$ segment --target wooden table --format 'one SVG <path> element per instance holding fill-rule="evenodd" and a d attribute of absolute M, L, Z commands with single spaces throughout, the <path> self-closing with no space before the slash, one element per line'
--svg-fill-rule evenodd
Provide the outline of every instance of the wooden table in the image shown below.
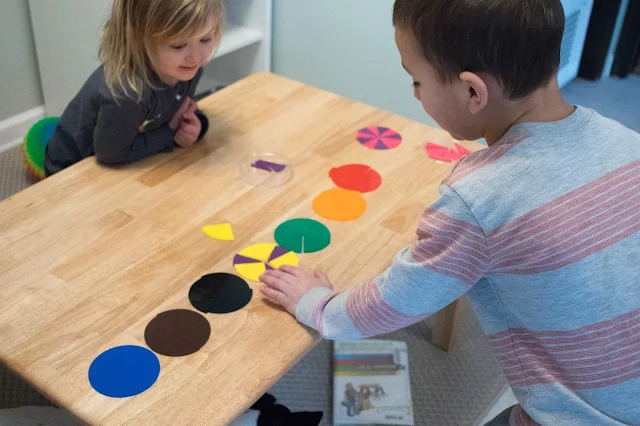
<path fill-rule="evenodd" d="M 357 222 L 326 222 L 332 233 L 332 245 L 321 253 L 300 255 L 303 268 L 324 267 L 339 289 L 363 281 L 386 268 L 396 251 L 413 240 L 419 214 L 437 197 L 437 186 L 451 167 L 429 160 L 423 148 L 426 140 L 446 137 L 443 132 L 303 84 L 268 74 L 256 74 L 201 101 L 200 108 L 210 117 L 211 125 L 206 139 L 192 150 L 177 150 L 122 168 L 104 168 L 90 158 L 0 203 L 0 359 L 53 401 L 88 423 L 107 425 L 150 425 L 225 424 L 252 404 L 318 342 L 318 335 L 298 324 L 290 315 L 264 302 L 253 282 L 254 297 L 246 308 L 228 315 L 207 315 L 212 329 L 211 339 L 197 354 L 179 358 L 160 357 L 160 379 L 146 392 L 127 399 L 110 399 L 93 390 L 86 375 L 93 359 L 108 348 L 129 344 L 145 346 L 143 333 L 150 320 L 163 311 L 180 308 L 192 309 L 187 296 L 190 286 L 203 275 L 212 272 L 233 272 L 233 254 L 253 243 L 272 242 L 275 227 L 292 217 L 315 217 L 311 202 L 321 191 L 335 187 L 327 175 L 332 167 L 355 162 L 369 164 L 383 176 L 383 185 L 376 191 L 365 195 L 369 209 Z M 239 178 L 239 163 L 247 154 L 264 151 L 286 153 L 295 163 L 295 176 L 286 186 L 274 188 L 252 187 Z M 367 125 L 381 125 L 397 129 L 405 139 L 402 145 L 393 151 L 374 151 L 355 142 L 355 131 Z M 225 222 L 232 223 L 237 240 L 223 243 L 205 236 L 201 226 Z"/>

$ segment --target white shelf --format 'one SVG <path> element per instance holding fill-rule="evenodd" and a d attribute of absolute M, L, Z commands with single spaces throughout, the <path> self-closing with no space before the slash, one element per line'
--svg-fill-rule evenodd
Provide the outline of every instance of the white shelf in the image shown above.
<path fill-rule="evenodd" d="M 214 57 L 215 58 L 220 57 L 248 46 L 263 41 L 265 36 L 258 30 L 229 23 L 226 23 L 222 38 L 221 43 Z"/>

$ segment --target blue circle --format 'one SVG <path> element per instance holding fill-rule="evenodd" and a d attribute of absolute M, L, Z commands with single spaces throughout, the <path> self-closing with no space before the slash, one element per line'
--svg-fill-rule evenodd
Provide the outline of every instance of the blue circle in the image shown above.
<path fill-rule="evenodd" d="M 41 133 L 42 137 L 41 140 L 43 144 L 45 144 L 50 140 L 54 133 L 58 123 L 57 121 L 52 121 L 54 122 L 49 122 L 44 125 Z"/>
<path fill-rule="evenodd" d="M 106 351 L 95 358 L 90 367 L 88 375 L 91 386 L 98 392 L 106 396 L 117 398 L 129 397 L 143 392 L 152 386 L 158 378 L 160 371 L 160 364 L 156 355 L 148 349 L 138 346 L 127 345 L 113 348 Z"/>

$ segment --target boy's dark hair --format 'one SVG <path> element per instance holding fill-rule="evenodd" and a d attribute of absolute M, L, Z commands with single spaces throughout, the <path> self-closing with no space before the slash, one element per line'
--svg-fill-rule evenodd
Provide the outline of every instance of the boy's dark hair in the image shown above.
<path fill-rule="evenodd" d="M 462 72 L 487 72 L 500 81 L 508 98 L 515 99 L 524 97 L 548 83 L 557 73 L 560 63 L 560 53 L 565 21 L 564 11 L 560 0 L 396 0 L 393 15 L 393 26 L 411 30 L 421 47 L 425 57 L 435 69 L 442 81 L 451 82 Z"/>

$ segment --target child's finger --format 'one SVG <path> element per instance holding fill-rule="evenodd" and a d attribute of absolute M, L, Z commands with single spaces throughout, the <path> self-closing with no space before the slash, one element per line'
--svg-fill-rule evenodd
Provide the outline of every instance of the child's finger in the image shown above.
<path fill-rule="evenodd" d="M 189 107 L 188 105 L 187 113 L 192 114 L 193 112 L 194 114 L 197 109 L 197 103 L 192 99 L 190 98 L 186 98 L 190 100 Z"/>
<path fill-rule="evenodd" d="M 179 116 L 183 116 L 189 109 L 191 105 L 191 102 L 194 102 L 189 98 L 185 98 L 179 108 L 176 114 Z"/>
<path fill-rule="evenodd" d="M 183 139 L 188 140 L 194 142 L 198 139 L 199 133 L 199 131 L 191 126 L 187 127 L 188 126 L 182 126 L 179 130 L 180 134 L 182 135 Z"/>
<path fill-rule="evenodd" d="M 175 138 L 176 142 L 182 147 L 187 147 L 191 145 L 192 144 L 187 134 L 186 134 L 182 131 L 178 131 Z"/>
<path fill-rule="evenodd" d="M 281 271 L 294 276 L 299 277 L 303 277 L 307 275 L 306 272 L 301 269 L 300 268 L 288 265 L 284 265 L 279 268 L 279 271 Z"/>
<path fill-rule="evenodd" d="M 183 125 L 187 124 L 197 126 L 195 125 L 200 125 L 200 121 L 198 117 L 193 113 L 186 113 L 182 118 L 182 123 Z"/>
<path fill-rule="evenodd" d="M 192 134 L 199 133 L 199 127 L 196 122 L 183 121 L 181 127 L 180 126 L 180 131 L 184 131 L 184 132 Z"/>
<path fill-rule="evenodd" d="M 283 306 L 288 306 L 289 299 L 285 294 L 270 287 L 266 286 L 262 286 L 260 289 L 261 293 L 270 300 Z"/>
<path fill-rule="evenodd" d="M 291 283 L 287 279 L 286 275 L 280 272 L 276 271 L 266 271 L 260 278 L 261 281 L 268 286 L 282 292 L 286 292 L 291 288 Z"/>
<path fill-rule="evenodd" d="M 191 112 L 187 111 L 182 117 L 182 121 L 192 122 L 198 119 L 194 112 Z"/>

